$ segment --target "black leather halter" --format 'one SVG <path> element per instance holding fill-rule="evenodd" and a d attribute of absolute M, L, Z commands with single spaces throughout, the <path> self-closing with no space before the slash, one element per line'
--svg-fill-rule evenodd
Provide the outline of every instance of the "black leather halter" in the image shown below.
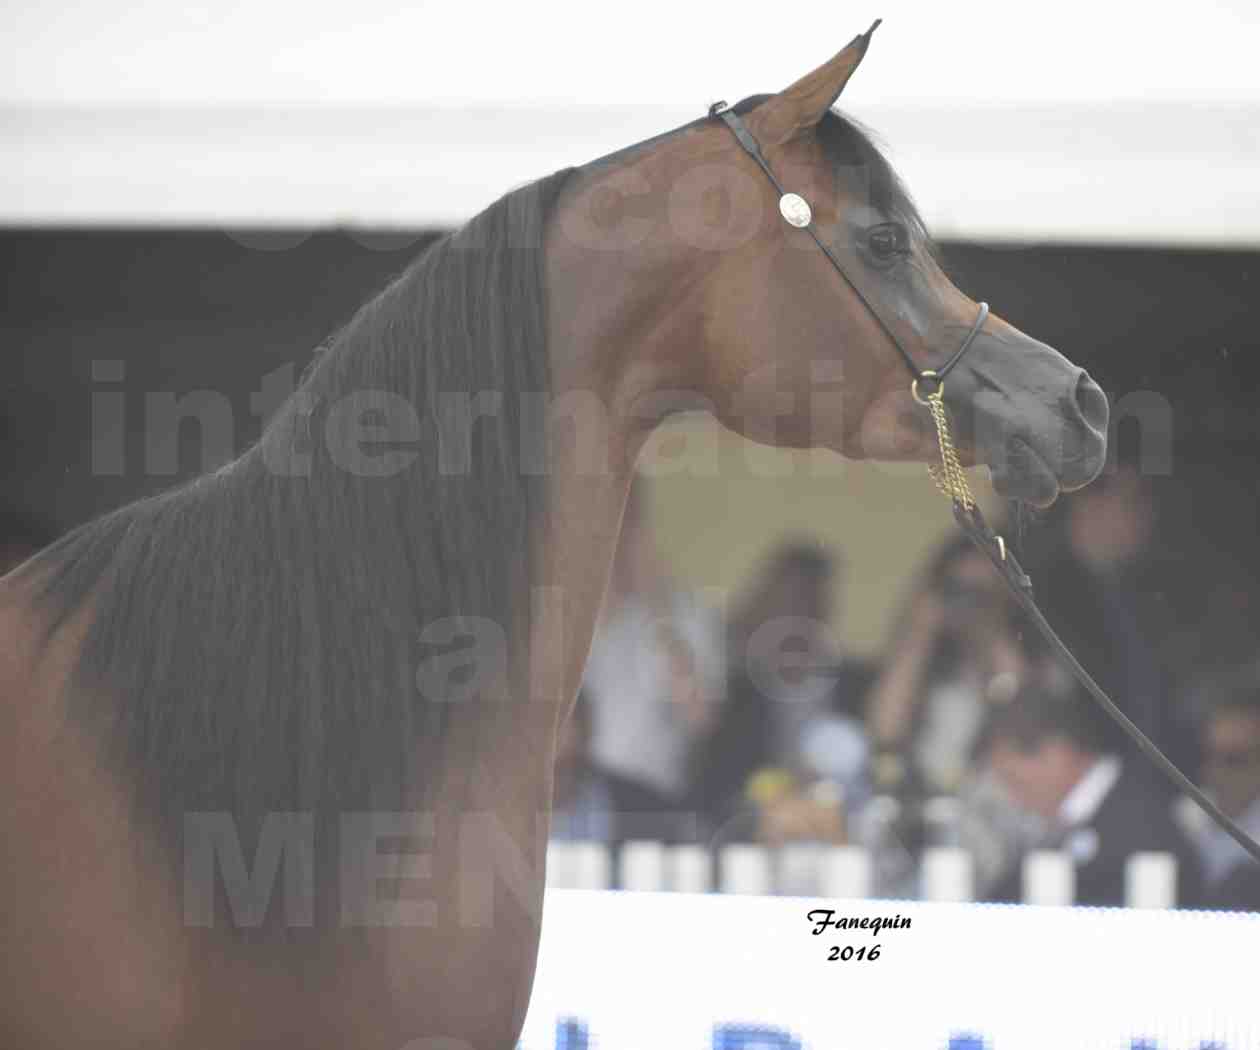
<path fill-rule="evenodd" d="M 1255 860 L 1260 863 L 1260 847 L 1199 788 L 1183 774 L 1123 712 L 1086 671 L 1048 623 L 1034 599 L 1032 582 L 1001 537 L 992 530 L 975 504 L 969 506 L 953 498 L 954 519 L 976 546 L 989 558 L 1013 596 L 1054 651 L 1081 684 L 1149 759 L 1240 845 Z M 805 230 L 886 334 L 910 372 L 912 394 L 922 405 L 943 392 L 943 380 L 971 347 L 987 319 L 990 307 L 982 301 L 973 325 L 957 351 L 938 369 L 920 369 L 864 294 L 849 277 L 832 249 L 819 237 L 812 225 L 812 210 L 802 197 L 785 189 L 773 173 L 755 139 L 739 116 L 728 109 L 725 101 L 711 105 L 709 116 L 719 116 L 733 133 L 740 146 L 755 161 L 780 193 L 780 212 L 788 224 Z"/>
<path fill-rule="evenodd" d="M 988 303 L 981 302 L 973 325 L 957 351 L 940 367 L 933 369 L 920 369 L 914 360 L 857 285 L 849 277 L 832 248 L 819 237 L 813 225 L 809 205 L 798 195 L 786 190 L 771 170 L 756 140 L 739 116 L 728 108 L 726 102 L 716 102 L 710 108 L 709 113 L 720 117 L 730 129 L 741 147 L 759 166 L 780 194 L 780 209 L 789 224 L 805 230 L 883 330 L 910 372 L 916 398 L 924 398 L 935 391 L 923 388 L 929 385 L 937 388 L 970 348 L 984 325 L 989 312 Z"/>

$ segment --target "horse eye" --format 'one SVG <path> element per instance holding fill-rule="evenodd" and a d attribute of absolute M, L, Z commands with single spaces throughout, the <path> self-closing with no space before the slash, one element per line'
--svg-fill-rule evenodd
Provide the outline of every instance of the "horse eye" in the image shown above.
<path fill-rule="evenodd" d="M 898 223 L 888 223 L 874 227 L 868 234 L 868 245 L 875 256 L 882 260 L 889 260 L 899 255 L 908 253 L 910 248 L 908 232 L 904 226 Z"/>

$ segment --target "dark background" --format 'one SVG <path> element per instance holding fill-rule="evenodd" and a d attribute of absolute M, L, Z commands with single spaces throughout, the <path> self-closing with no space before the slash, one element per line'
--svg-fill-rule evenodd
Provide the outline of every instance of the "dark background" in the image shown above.
<path fill-rule="evenodd" d="M 0 270 L 4 275 L 3 321 L 4 385 L 0 398 L 0 508 L 38 522 L 51 535 L 206 467 L 196 424 L 179 428 L 178 475 L 155 476 L 145 469 L 144 396 L 151 391 L 218 391 L 231 403 L 236 453 L 257 437 L 260 423 L 249 402 L 264 375 L 287 363 L 299 374 L 320 342 L 415 256 L 434 233 L 404 234 L 171 231 L 46 231 L 0 230 Z M 1017 326 L 1056 347 L 1089 370 L 1114 400 L 1134 391 L 1155 391 L 1171 405 L 1172 472 L 1156 479 L 1164 542 L 1184 559 L 1188 577 L 1218 563 L 1234 578 L 1257 576 L 1260 428 L 1255 402 L 1260 385 L 1260 253 L 1047 246 L 1015 247 L 946 243 L 945 259 L 959 286 Z M 121 476 L 94 476 L 91 461 L 92 391 L 121 391 L 126 399 L 126 455 Z M 93 383 L 92 362 L 125 361 L 122 382 Z M 1136 447 L 1136 433 L 1121 425 L 1119 447 Z"/>

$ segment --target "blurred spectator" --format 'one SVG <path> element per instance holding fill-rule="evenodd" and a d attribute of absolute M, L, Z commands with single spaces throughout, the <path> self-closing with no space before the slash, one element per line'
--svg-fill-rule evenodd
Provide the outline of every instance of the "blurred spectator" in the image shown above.
<path fill-rule="evenodd" d="M 1025 632 L 1022 617 L 987 558 L 963 536 L 955 536 L 938 550 L 919 579 L 893 634 L 871 696 L 868 721 L 877 755 L 872 770 L 876 791 L 885 797 L 877 814 L 896 802 L 897 823 L 881 829 L 878 821 L 861 820 L 862 837 L 894 859 L 877 868 L 894 881 L 890 892 L 898 892 L 896 877 L 910 877 L 910 858 L 922 845 L 962 845 L 972 855 L 977 889 L 982 892 L 996 881 L 1036 833 L 1031 820 L 983 765 L 977 766 L 973 752 L 992 706 L 1005 702 L 1030 681 L 1052 679 L 1057 669 L 1049 663 L 1036 635 Z"/>
<path fill-rule="evenodd" d="M 4 575 L 22 563 L 52 541 L 54 537 L 53 531 L 29 515 L 11 509 L 0 509 L 0 575 Z"/>
<path fill-rule="evenodd" d="M 850 803 L 864 791 L 867 745 L 859 713 L 869 674 L 859 663 L 844 658 L 831 633 L 838 569 L 832 556 L 813 539 L 792 539 L 773 549 L 732 609 L 727 635 L 727 695 L 715 722 L 693 749 L 688 803 L 727 838 L 758 837 L 757 828 L 775 827 L 771 838 L 781 839 L 788 828 L 826 828 L 829 842 L 839 835 L 839 798 Z M 779 785 L 774 791 L 752 790 L 755 775 L 772 772 L 758 783 Z M 815 791 L 813 784 L 821 778 L 831 787 Z M 760 812 L 772 804 L 776 815 Z"/>
<path fill-rule="evenodd" d="M 1165 601 L 1156 600 L 1160 586 L 1152 544 L 1156 523 L 1156 506 L 1150 482 L 1132 467 L 1123 466 L 1063 500 L 1061 542 L 1030 566 L 1040 605 L 1053 626 L 1089 672 L 1129 718 L 1180 767 L 1193 774 L 1193 734 L 1188 720 L 1179 714 L 1173 702 L 1164 642 L 1173 632 Z M 1107 724 L 1107 746 L 1121 755 L 1138 756 L 1136 745 L 1113 724 Z M 1169 797 L 1173 789 L 1162 779 L 1152 785 Z"/>
<path fill-rule="evenodd" d="M 1008 703 L 993 710 L 980 747 L 992 771 L 1023 808 L 1041 820 L 1040 848 L 1062 849 L 1072 857 L 1076 872 L 1076 902 L 1085 905 L 1116 906 L 1124 905 L 1126 861 L 1137 851 L 1170 852 L 1177 860 L 1177 899 L 1181 906 L 1196 906 L 1201 896 L 1200 868 L 1193 848 L 1175 822 L 1163 796 L 1153 795 L 1145 771 L 1106 749 L 1106 737 L 1095 711 L 1075 692 L 1061 695 L 1042 689 L 1026 689 Z M 1022 867 L 1018 860 L 986 895 L 990 900 L 1019 901 L 1022 895 Z"/>
<path fill-rule="evenodd" d="M 609 586 L 585 671 L 584 686 L 592 708 L 592 755 L 603 769 L 645 784 L 664 795 L 677 799 L 685 790 L 687 757 L 695 737 L 707 728 L 722 697 L 723 647 L 720 618 L 694 595 L 675 584 L 658 553 L 645 507 L 644 481 L 638 477 L 631 485 Z"/>
<path fill-rule="evenodd" d="M 589 756 L 591 710 L 587 696 L 580 691 L 573 710 L 559 730 L 554 775 L 551 839 L 562 841 L 588 841 L 604 843 L 613 848 L 614 856 L 624 842 L 639 839 L 669 842 L 678 839 L 682 821 L 669 800 L 645 785 L 600 768 Z"/>
<path fill-rule="evenodd" d="M 962 846 L 971 856 L 976 899 L 984 899 L 1018 862 L 1025 852 L 1037 845 L 1044 831 L 1040 818 L 1020 805 L 1004 782 L 987 762 L 977 761 L 958 789 L 957 808 L 957 824 L 953 841 L 949 844 Z M 977 742 L 977 750 L 984 747 L 983 735 Z"/>
<path fill-rule="evenodd" d="M 1215 698 L 1205 720 L 1201 736 L 1204 787 L 1226 815 L 1232 818 L 1251 838 L 1260 841 L 1260 668 L 1252 667 L 1216 681 Z M 1205 882 L 1204 905 L 1215 908 L 1260 911 L 1260 866 L 1229 836 L 1186 798 L 1179 807 L 1202 860 Z"/>
<path fill-rule="evenodd" d="M 869 719 L 872 741 L 880 755 L 876 773 L 879 790 L 902 791 L 910 781 L 922 795 L 949 794 L 959 789 L 970 767 L 973 748 L 991 705 L 1008 700 L 1034 671 L 1017 617 L 1018 612 L 989 560 L 962 535 L 947 542 L 936 554 L 887 646 L 885 661 L 871 692 Z"/>
<path fill-rule="evenodd" d="M 832 631 L 843 567 L 818 541 L 804 537 L 781 542 L 770 554 L 734 608 L 729 620 L 728 643 L 732 689 L 750 689 L 769 704 L 770 735 L 766 758 L 775 765 L 797 772 L 816 773 L 809 761 L 811 737 L 823 726 L 834 736 L 842 724 L 857 729 L 852 717 L 861 713 L 864 667 L 843 655 Z"/>

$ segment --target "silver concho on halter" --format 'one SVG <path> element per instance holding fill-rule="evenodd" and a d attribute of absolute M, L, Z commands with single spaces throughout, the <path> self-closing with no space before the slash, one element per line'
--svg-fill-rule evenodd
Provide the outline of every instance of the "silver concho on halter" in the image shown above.
<path fill-rule="evenodd" d="M 798 194 L 789 192 L 782 195 L 779 204 L 780 211 L 784 219 L 791 225 L 798 228 L 803 228 L 809 225 L 812 219 L 812 214 L 809 204 Z"/>

